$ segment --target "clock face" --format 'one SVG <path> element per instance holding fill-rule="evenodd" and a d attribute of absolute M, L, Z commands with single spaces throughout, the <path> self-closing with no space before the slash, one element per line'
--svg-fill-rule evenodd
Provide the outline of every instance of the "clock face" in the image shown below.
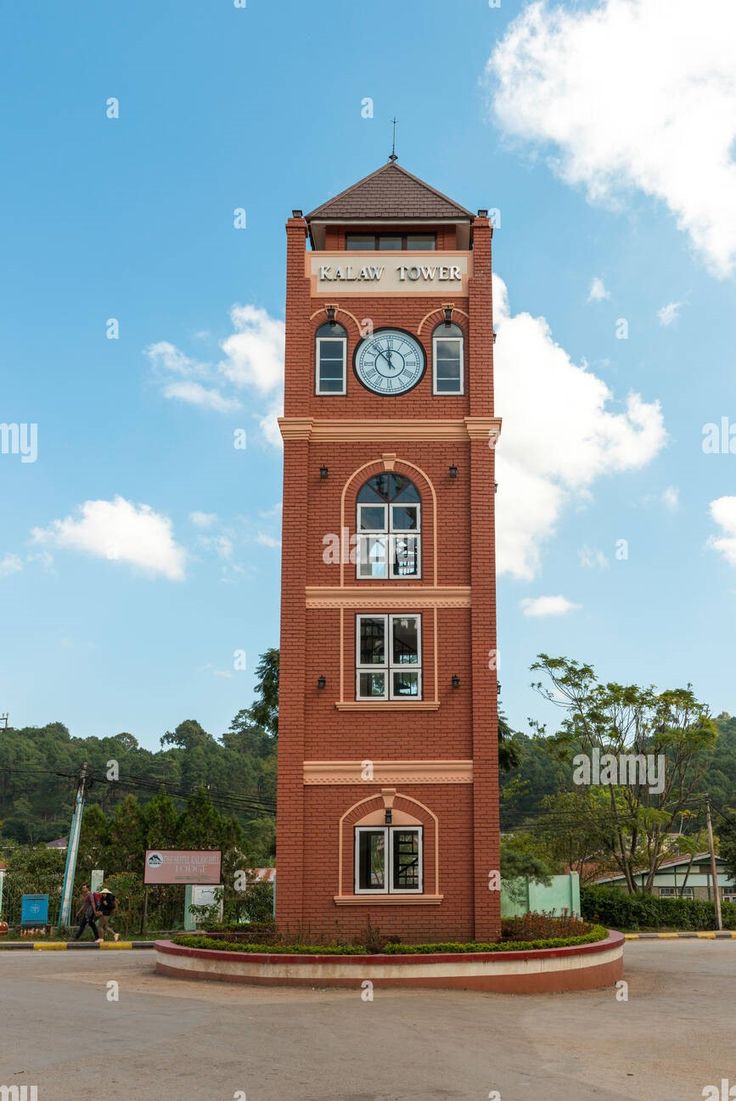
<path fill-rule="evenodd" d="M 397 395 L 407 392 L 419 382 L 423 374 L 425 365 L 423 349 L 417 340 L 401 330 L 384 329 L 377 331 L 358 345 L 355 355 L 355 372 L 362 383 L 371 390 L 382 395 Z"/>

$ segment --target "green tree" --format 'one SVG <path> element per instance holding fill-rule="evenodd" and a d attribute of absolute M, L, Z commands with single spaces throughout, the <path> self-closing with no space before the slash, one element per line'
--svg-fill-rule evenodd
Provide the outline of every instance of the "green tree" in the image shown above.
<path fill-rule="evenodd" d="M 678 821 L 700 796 L 705 771 L 719 732 L 706 705 L 697 700 L 690 687 L 657 692 L 654 688 L 599 682 L 592 667 L 566 658 L 553 658 L 542 653 L 531 670 L 544 672 L 550 683 L 537 682 L 534 686 L 547 701 L 563 710 L 564 718 L 554 740 L 560 746 L 575 754 L 571 762 L 584 772 L 585 761 L 609 759 L 617 765 L 626 757 L 646 760 L 648 756 L 662 766 L 661 785 L 650 782 L 652 778 L 628 774 L 622 784 L 620 771 L 598 785 L 605 792 L 612 839 L 611 853 L 632 894 L 639 890 L 634 873 L 643 866 L 648 871 L 642 889 L 651 893 L 654 876 L 667 851 L 668 834 L 674 832 Z"/>

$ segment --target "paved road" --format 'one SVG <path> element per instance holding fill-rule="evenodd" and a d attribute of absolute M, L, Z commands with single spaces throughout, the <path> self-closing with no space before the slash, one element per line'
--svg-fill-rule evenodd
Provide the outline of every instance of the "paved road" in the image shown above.
<path fill-rule="evenodd" d="M 632 942 L 625 947 L 629 1001 L 617 1001 L 614 991 L 528 997 L 473 993 L 376 991 L 373 1003 L 361 1001 L 360 991 L 295 991 L 179 981 L 154 975 L 152 952 L 91 953 L 0 953 L 0 1085 L 37 1085 L 38 1101 L 73 1101 L 93 1097 L 114 1101 L 484 1101 L 534 1101 L 697 1101 L 706 1085 L 736 1084 L 736 1025 L 734 1015 L 736 976 L 736 941 Z M 119 984 L 119 1001 L 109 1000 L 111 983 Z"/>

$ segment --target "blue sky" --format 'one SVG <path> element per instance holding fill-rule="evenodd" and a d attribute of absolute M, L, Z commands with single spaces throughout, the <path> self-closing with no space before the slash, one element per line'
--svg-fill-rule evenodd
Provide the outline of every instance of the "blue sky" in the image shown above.
<path fill-rule="evenodd" d="M 529 686 L 529 665 L 540 649 L 592 662 L 606 678 L 677 686 L 689 681 L 714 710 L 736 711 L 733 632 L 736 619 L 736 453 L 703 451 L 704 425 L 736 422 L 734 277 L 736 172 L 730 159 L 736 114 L 733 14 L 723 0 L 712 0 L 710 35 L 701 40 L 687 0 L 672 0 L 668 22 L 657 22 L 654 0 L 531 7 L 511 0 L 414 3 L 250 0 L 240 9 L 230 0 L 52 4 L 32 0 L 5 10 L 0 44 L 2 303 L 0 314 L 0 423 L 38 425 L 38 460 L 0 453 L 0 707 L 16 726 L 61 720 L 78 736 L 131 731 L 147 746 L 190 716 L 218 735 L 252 698 L 252 673 L 261 650 L 278 642 L 280 454 L 273 435 L 284 297 L 284 221 L 294 206 L 308 210 L 385 162 L 396 113 L 400 163 L 467 206 L 497 208 L 494 265 L 508 292 L 508 316 L 499 320 L 499 413 L 506 418 L 500 451 L 499 525 L 504 524 L 499 603 L 502 701 L 514 726 L 545 713 Z M 629 52 L 626 80 L 612 62 L 618 34 Z M 678 43 L 687 24 L 690 51 L 684 68 Z M 233 228 L 235 209 L 246 211 L 246 229 Z M 106 339 L 110 318 L 119 322 L 119 340 Z M 119 100 L 119 118 L 107 118 L 110 97 Z M 234 433 L 245 429 L 247 448 L 234 447 Z M 234 668 L 239 650 L 247 653 L 247 670 Z"/>

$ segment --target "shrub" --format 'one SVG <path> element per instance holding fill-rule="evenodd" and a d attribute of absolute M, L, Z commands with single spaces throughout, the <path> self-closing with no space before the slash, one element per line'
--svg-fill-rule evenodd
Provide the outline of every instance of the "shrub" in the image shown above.
<path fill-rule="evenodd" d="M 631 895 L 619 887 L 590 885 L 581 888 L 581 906 L 583 917 L 590 921 L 599 922 L 611 928 L 635 931 L 651 929 L 700 930 L 711 930 L 716 928 L 714 903 L 700 899 L 663 898 L 646 894 Z M 736 904 L 722 903 L 723 928 L 736 929 Z"/>
<path fill-rule="evenodd" d="M 524 915 L 503 919 L 502 924 L 502 940 L 522 941 L 586 935 L 592 929 L 590 924 L 573 915 L 567 914 L 558 917 L 547 913 L 528 912 Z"/>
<path fill-rule="evenodd" d="M 532 940 L 506 941 L 493 943 L 475 942 L 450 942 L 409 945 L 386 942 L 381 950 L 383 954 L 393 955 L 443 953 L 497 952 L 565 947 L 599 941 L 607 937 L 607 930 L 599 925 L 587 926 L 587 933 L 573 936 L 537 938 Z M 260 943 L 244 941 L 239 939 L 223 939 L 204 936 L 179 935 L 174 938 L 175 944 L 190 948 L 249 953 L 278 954 L 355 955 L 370 954 L 365 945 L 311 945 L 299 943 Z"/>

